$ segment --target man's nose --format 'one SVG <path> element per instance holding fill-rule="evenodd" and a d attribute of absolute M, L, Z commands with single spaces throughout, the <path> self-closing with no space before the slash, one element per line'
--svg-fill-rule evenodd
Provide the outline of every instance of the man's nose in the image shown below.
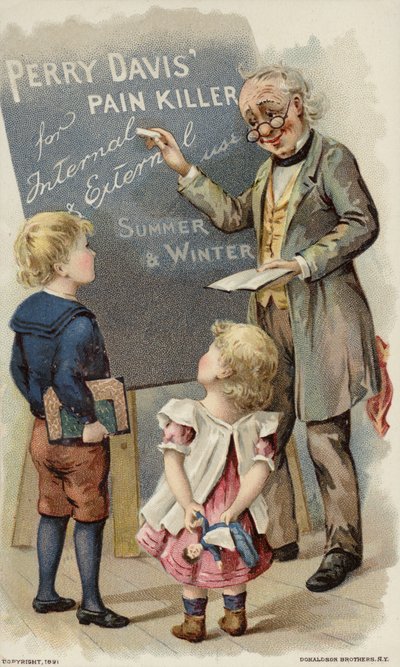
<path fill-rule="evenodd" d="M 258 131 L 261 137 L 268 137 L 271 132 L 273 128 L 267 123 L 266 122 L 262 122 L 258 127 Z"/>

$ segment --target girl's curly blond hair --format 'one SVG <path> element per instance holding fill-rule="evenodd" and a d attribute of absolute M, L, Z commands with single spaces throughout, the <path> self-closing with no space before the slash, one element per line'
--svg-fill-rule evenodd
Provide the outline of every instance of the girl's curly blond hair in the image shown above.
<path fill-rule="evenodd" d="M 215 344 L 219 351 L 222 365 L 228 367 L 233 373 L 224 380 L 224 393 L 230 398 L 238 409 L 251 411 L 267 408 L 272 398 L 272 381 L 276 373 L 278 356 L 276 347 L 273 341 L 259 326 L 228 321 L 217 320 L 211 329 L 215 339 Z"/>
<path fill-rule="evenodd" d="M 61 211 L 53 211 L 51 212 L 41 212 L 26 220 L 14 244 L 14 250 L 18 268 L 18 281 L 26 287 L 34 287 L 48 284 L 54 277 L 54 264 L 68 262 L 72 249 L 81 234 L 93 234 L 93 226 L 91 222 L 76 215 Z"/>

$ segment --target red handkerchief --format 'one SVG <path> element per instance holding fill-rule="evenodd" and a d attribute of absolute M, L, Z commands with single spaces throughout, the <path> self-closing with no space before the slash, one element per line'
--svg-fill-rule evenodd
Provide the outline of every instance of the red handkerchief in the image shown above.
<path fill-rule="evenodd" d="M 373 424 L 375 429 L 380 436 L 384 437 L 389 428 L 389 423 L 385 420 L 392 402 L 393 392 L 393 386 L 387 370 L 387 361 L 389 353 L 389 345 L 384 342 L 379 336 L 376 336 L 377 349 L 381 373 L 382 387 L 380 393 L 367 400 L 367 412 L 369 417 Z"/>

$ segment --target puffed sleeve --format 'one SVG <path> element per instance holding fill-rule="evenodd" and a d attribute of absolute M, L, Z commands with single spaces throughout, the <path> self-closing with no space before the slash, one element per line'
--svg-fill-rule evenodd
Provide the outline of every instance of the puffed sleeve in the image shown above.
<path fill-rule="evenodd" d="M 258 412 L 256 415 L 256 420 L 258 428 L 258 439 L 254 447 L 254 454 L 253 461 L 266 461 L 270 467 L 271 471 L 275 470 L 274 459 L 276 451 L 277 438 L 276 433 L 279 423 L 280 413 L 272 412 Z"/>
<path fill-rule="evenodd" d="M 191 445 L 195 439 L 198 431 L 195 415 L 194 402 L 189 399 L 171 399 L 160 411 L 157 415 L 158 422 L 163 431 L 164 435 L 162 443 L 157 448 L 161 451 L 168 449 L 172 449 L 187 456 L 191 450 Z"/>

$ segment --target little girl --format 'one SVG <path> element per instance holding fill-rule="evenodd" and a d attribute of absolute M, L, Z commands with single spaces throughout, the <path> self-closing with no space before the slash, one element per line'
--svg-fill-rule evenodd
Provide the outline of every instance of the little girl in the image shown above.
<path fill-rule="evenodd" d="M 171 399 L 159 412 L 158 420 L 164 431 L 163 443 L 158 448 L 163 452 L 165 470 L 152 497 L 142 509 L 141 514 L 145 521 L 136 537 L 144 549 L 159 560 L 167 572 L 183 585 L 184 622 L 171 630 L 176 637 L 193 642 L 201 641 L 206 638 L 205 617 L 208 588 L 222 588 L 225 614 L 218 622 L 224 631 L 233 636 L 241 635 L 248 629 L 245 608 L 246 582 L 261 575 L 271 565 L 271 550 L 266 540 L 267 514 L 265 503 L 261 493 L 273 464 L 278 413 L 259 411 L 271 401 L 271 382 L 276 372 L 277 354 L 273 341 L 257 326 L 218 320 L 212 328 L 215 339 L 208 351 L 199 361 L 197 378 L 207 392 L 203 401 Z M 237 551 L 222 549 L 222 568 L 207 549 L 194 565 L 183 558 L 183 550 L 194 543 L 194 536 L 201 540 L 201 528 L 196 528 L 198 511 L 211 523 L 239 521 L 251 537 L 258 556 L 257 564 L 249 569 Z"/>

